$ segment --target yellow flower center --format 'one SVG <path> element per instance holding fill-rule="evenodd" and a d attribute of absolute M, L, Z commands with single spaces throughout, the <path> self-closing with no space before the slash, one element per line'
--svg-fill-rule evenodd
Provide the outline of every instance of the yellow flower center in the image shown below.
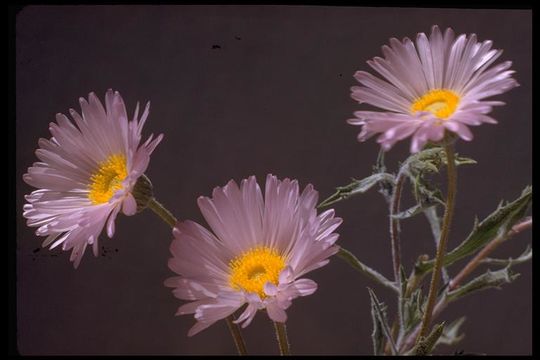
<path fill-rule="evenodd" d="M 88 197 L 94 205 L 108 202 L 112 197 L 116 191 L 121 189 L 123 180 L 127 177 L 127 165 L 125 156 L 120 154 L 116 154 L 110 156 L 99 164 L 97 171 L 91 176 L 89 188 L 90 192 Z"/>
<path fill-rule="evenodd" d="M 411 106 L 411 112 L 415 113 L 419 111 L 425 111 L 430 112 L 440 119 L 445 119 L 454 113 L 461 98 L 457 94 L 450 90 L 444 89 L 436 89 L 428 92 L 414 102 Z"/>
<path fill-rule="evenodd" d="M 285 266 L 285 259 L 274 250 L 267 247 L 257 247 L 241 254 L 229 262 L 230 275 L 229 280 L 230 286 L 234 289 L 258 294 L 263 300 L 266 296 L 264 290 L 264 286 L 268 281 L 277 286 L 279 279 L 279 274 Z"/>

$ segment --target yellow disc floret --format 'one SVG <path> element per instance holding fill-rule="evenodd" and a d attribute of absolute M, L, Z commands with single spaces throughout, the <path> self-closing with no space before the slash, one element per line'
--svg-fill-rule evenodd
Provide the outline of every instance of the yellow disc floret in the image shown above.
<path fill-rule="evenodd" d="M 229 280 L 230 286 L 234 289 L 258 294 L 262 299 L 266 297 L 264 290 L 264 285 L 268 282 L 278 285 L 279 278 L 279 274 L 285 266 L 285 259 L 274 250 L 267 247 L 258 247 L 249 250 L 238 256 L 229 262 L 230 275 Z"/>
<path fill-rule="evenodd" d="M 411 112 L 415 113 L 419 111 L 425 111 L 430 112 L 440 119 L 446 119 L 454 113 L 461 98 L 453 91 L 445 89 L 436 89 L 428 92 L 414 102 L 411 106 Z"/>
<path fill-rule="evenodd" d="M 108 202 L 117 190 L 122 189 L 122 183 L 127 176 L 127 165 L 125 156 L 120 154 L 116 154 L 110 156 L 99 164 L 97 171 L 91 176 L 89 188 L 90 191 L 88 197 L 94 205 Z"/>

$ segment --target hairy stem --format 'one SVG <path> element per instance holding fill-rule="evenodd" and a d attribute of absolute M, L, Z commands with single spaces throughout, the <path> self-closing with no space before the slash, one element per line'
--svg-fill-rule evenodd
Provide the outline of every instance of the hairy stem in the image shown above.
<path fill-rule="evenodd" d="M 169 226 L 174 227 L 177 221 L 173 214 L 169 211 L 160 203 L 154 198 L 153 198 L 149 201 L 148 206 L 149 208 L 165 222 L 169 225 Z"/>
<path fill-rule="evenodd" d="M 233 315 L 230 315 L 230 316 L 226 318 L 226 321 L 230 332 L 233 338 L 239 355 L 247 355 L 247 349 L 243 338 L 240 331 L 239 325 L 233 322 L 235 320 Z"/>
<path fill-rule="evenodd" d="M 288 341 L 286 327 L 285 323 L 275 322 L 274 323 L 275 331 L 277 340 L 279 345 L 280 355 L 284 356 L 285 355 L 290 355 L 290 346 Z"/>
<path fill-rule="evenodd" d="M 457 176 L 455 161 L 455 155 L 453 145 L 451 141 L 447 141 L 445 145 L 445 149 L 447 160 L 447 167 L 448 185 L 446 205 L 441 232 L 441 234 L 437 250 L 434 268 L 432 275 L 426 309 L 425 310 L 419 337 L 425 337 L 429 330 L 433 309 L 435 305 L 444 257 L 446 250 L 447 242 L 453 214 L 456 190 Z M 448 136 L 444 137 L 448 140 Z"/>
<path fill-rule="evenodd" d="M 394 276 L 394 280 L 399 291 L 398 302 L 398 325 L 397 330 L 398 338 L 400 338 L 404 329 L 404 322 L 402 314 L 403 297 L 400 271 L 401 263 L 400 225 L 399 220 L 393 216 L 399 213 L 401 196 L 404 182 L 406 176 L 403 170 L 406 167 L 402 167 L 398 173 L 392 195 L 390 205 L 390 230 Z M 396 336 L 393 333 L 392 336 Z"/>
<path fill-rule="evenodd" d="M 397 176 L 396 181 L 391 200 L 390 207 L 390 232 L 392 252 L 392 256 L 394 275 L 394 280 L 399 289 L 401 283 L 400 278 L 401 252 L 399 234 L 400 230 L 399 225 L 399 220 L 393 216 L 399 212 L 401 195 L 405 177 L 404 173 L 400 171 Z"/>

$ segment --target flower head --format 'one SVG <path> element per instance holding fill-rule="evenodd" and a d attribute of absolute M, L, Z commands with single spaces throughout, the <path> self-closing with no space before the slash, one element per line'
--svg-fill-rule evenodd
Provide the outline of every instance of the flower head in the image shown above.
<path fill-rule="evenodd" d="M 148 166 L 150 155 L 162 139 L 162 134 L 153 140 L 153 134 L 140 146 L 142 129 L 149 113 L 149 102 L 139 120 L 139 107 L 138 103 L 132 121 L 128 121 L 125 105 L 119 93 L 108 90 L 105 97 L 105 109 L 94 93 L 90 93 L 88 101 L 83 98 L 79 99 L 82 110 L 82 116 L 72 109 L 69 110 L 75 124 L 62 114 L 56 114 L 57 123 L 50 123 L 50 131 L 53 136 L 50 140 L 40 139 L 36 156 L 42 161 L 34 163 L 23 177 L 24 181 L 39 189 L 26 196 L 23 216 L 28 219 L 27 225 L 38 228 L 36 232 L 37 236 L 47 236 L 42 246 L 51 245 L 51 249 L 61 244 L 64 251 L 72 249 L 71 260 L 77 268 L 87 246 L 92 244 L 94 255 L 98 254 L 98 237 L 106 224 L 108 237 L 112 237 L 115 230 L 115 219 L 121 209 L 125 215 L 132 215 L 136 212 L 137 204 L 131 193 L 138 178 L 142 175 Z"/>
<path fill-rule="evenodd" d="M 173 293 L 179 299 L 191 301 L 179 307 L 177 315 L 194 313 L 197 322 L 189 332 L 189 336 L 196 334 L 219 320 L 227 317 L 245 304 L 246 308 L 236 321 L 247 327 L 259 309 L 265 309 L 271 319 L 277 322 L 285 322 L 287 317 L 285 311 L 296 297 L 309 295 L 316 291 L 317 283 L 301 276 L 328 263 L 328 258 L 339 250 L 334 244 L 339 235 L 333 232 L 341 223 L 342 219 L 334 217 L 334 210 L 328 210 L 317 216 L 316 207 L 318 192 L 309 184 L 300 195 L 297 181 L 279 180 L 274 176 L 267 175 L 264 199 L 254 176 L 242 181 L 240 187 L 232 179 L 226 186 L 214 189 L 212 199 L 200 196 L 198 204 L 213 233 L 193 221 L 179 222 L 173 231 L 174 237 L 170 249 L 173 256 L 169 261 L 169 268 L 181 276 L 166 279 L 165 285 L 174 288 Z"/>
<path fill-rule="evenodd" d="M 463 34 L 455 38 L 454 32 L 449 28 L 442 34 L 437 26 L 433 26 L 429 40 L 425 33 L 418 33 L 415 45 L 408 37 L 400 41 L 392 37 L 389 46 L 385 45 L 382 49 L 385 58 L 376 57 L 367 63 L 386 80 L 381 79 L 363 71 L 356 72 L 355 77 L 363 86 L 351 87 L 352 97 L 360 103 L 366 103 L 389 111 L 386 112 L 366 111 L 355 111 L 356 118 L 347 121 L 353 125 L 362 125 L 362 130 L 358 136 L 358 141 L 364 141 L 377 133 L 381 133 L 377 140 L 385 150 L 389 150 L 396 142 L 412 135 L 411 152 L 418 152 L 429 141 L 439 141 L 443 138 L 445 129 L 456 134 L 466 141 L 472 140 L 473 136 L 468 126 L 475 126 L 484 123 L 497 123 L 494 119 L 485 114 L 491 112 L 493 106 L 505 104 L 499 101 L 487 101 L 483 99 L 505 92 L 519 84 L 511 77 L 510 60 L 491 67 L 503 51 L 491 49 L 492 41 L 478 42 L 475 34 L 467 35 Z"/>

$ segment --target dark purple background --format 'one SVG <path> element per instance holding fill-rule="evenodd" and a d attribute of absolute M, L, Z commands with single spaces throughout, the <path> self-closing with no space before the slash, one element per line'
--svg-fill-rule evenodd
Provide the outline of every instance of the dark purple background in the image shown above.
<path fill-rule="evenodd" d="M 17 192 L 18 244 L 17 263 L 18 347 L 22 354 L 235 354 L 235 350 L 224 321 L 189 339 L 186 334 L 194 318 L 173 316 L 180 303 L 161 283 L 172 274 L 167 267 L 170 229 L 148 210 L 133 218 L 119 217 L 114 239 L 101 238 L 105 250 L 95 259 L 89 250 L 77 271 L 72 268 L 66 252 L 38 249 L 43 239 L 35 236 L 22 217 L 23 195 L 33 190 L 19 179 L 35 159 L 34 152 L 39 137 L 50 137 L 48 126 L 56 113 L 79 107 L 77 99 L 94 90 L 101 99 L 109 86 L 121 92 L 131 114 L 137 101 L 152 100 L 151 114 L 144 134 L 164 132 L 165 139 L 155 152 L 147 173 L 154 183 L 156 196 L 180 218 L 203 221 L 195 201 L 199 195 L 210 195 L 213 187 L 256 174 L 261 185 L 267 173 L 298 179 L 303 187 L 310 181 L 324 198 L 351 178 L 369 176 L 379 148 L 373 140 L 361 145 L 354 140 L 359 129 L 344 123 L 360 106 L 349 97 L 355 70 L 369 70 L 365 60 L 381 55 L 380 47 L 391 37 L 414 37 L 417 32 L 429 32 L 431 25 L 450 26 L 458 33 L 476 32 L 480 40 L 493 39 L 496 48 L 505 49 L 501 61 L 512 59 L 520 87 L 496 98 L 508 103 L 492 113 L 501 123 L 474 128 L 474 142 L 458 142 L 458 152 L 475 158 L 479 165 L 460 168 L 456 215 L 449 247 L 454 247 L 470 232 L 474 215 L 484 218 L 502 199 L 515 199 L 532 177 L 531 138 L 532 11 L 519 10 L 482 10 L 272 6 L 87 6 L 26 7 L 16 18 Z M 372 328 L 367 287 L 372 287 L 394 315 L 395 300 L 391 293 L 363 277 L 335 257 L 327 267 L 309 274 L 320 286 L 314 295 L 296 300 L 289 310 L 288 330 L 294 354 L 370 354 Z M 497 354 L 526 354 L 532 351 L 532 286 L 530 263 L 515 268 L 523 275 L 501 291 L 489 290 L 454 303 L 440 318 L 449 321 L 466 314 L 465 340 L 457 346 L 438 349 L 447 354 L 459 350 Z M 376 190 L 335 206 L 339 216 L 344 217 L 339 243 L 390 278 L 391 267 L 386 205 Z M 434 254 L 431 236 L 423 216 L 402 223 L 404 263 L 409 271 L 418 253 Z M 271 324 L 261 312 L 244 333 L 251 354 L 277 353 Z M 532 239 L 530 231 L 503 245 L 495 254 L 502 257 L 517 256 Z M 398 144 L 387 156 L 387 163 L 394 172 L 397 162 L 407 157 L 409 141 Z"/>

